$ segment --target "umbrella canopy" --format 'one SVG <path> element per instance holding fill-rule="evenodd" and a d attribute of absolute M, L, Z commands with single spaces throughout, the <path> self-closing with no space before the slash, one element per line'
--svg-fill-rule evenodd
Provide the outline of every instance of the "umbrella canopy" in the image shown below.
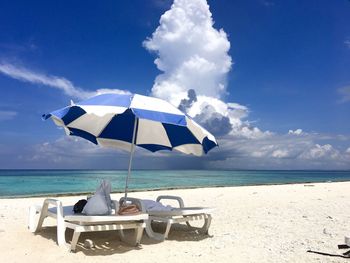
<path fill-rule="evenodd" d="M 134 94 L 102 94 L 55 111 L 43 115 L 44 120 L 50 118 L 54 121 L 56 125 L 63 127 L 68 135 L 78 136 L 105 147 L 113 147 L 123 149 L 131 152 L 129 166 L 129 172 L 126 181 L 126 193 L 127 191 L 127 184 L 130 173 L 132 158 L 135 145 L 153 152 L 161 150 L 175 150 L 187 154 L 193 154 L 199 156 L 206 153 L 213 148 L 218 145 L 214 136 L 198 124 L 190 117 L 166 101 L 157 98 Z"/>

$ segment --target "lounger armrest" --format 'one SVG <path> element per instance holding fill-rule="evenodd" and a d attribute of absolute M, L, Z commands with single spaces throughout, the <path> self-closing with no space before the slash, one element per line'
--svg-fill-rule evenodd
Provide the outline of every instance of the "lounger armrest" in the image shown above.
<path fill-rule="evenodd" d="M 57 223 L 58 231 L 62 231 L 64 227 L 64 219 L 62 202 L 58 200 L 47 198 L 49 199 L 45 199 L 42 206 L 34 205 L 30 207 L 29 218 L 29 228 L 31 232 L 36 232 L 41 230 L 44 219 L 48 216 L 51 216 L 52 214 L 49 210 L 49 206 L 53 206 L 56 207 L 56 212 L 54 217 L 57 219 Z M 37 222 L 36 222 L 35 218 L 34 218 L 37 213 L 39 213 L 39 218 Z M 62 237 L 61 236 L 57 242 L 62 243 L 63 241 Z"/>
<path fill-rule="evenodd" d="M 119 201 L 117 200 L 111 200 L 112 206 L 112 214 L 117 214 L 119 207 Z"/>
<path fill-rule="evenodd" d="M 184 202 L 182 198 L 178 196 L 165 195 L 161 195 L 157 197 L 156 201 L 159 202 L 163 199 L 174 200 L 178 201 L 180 209 L 181 208 L 185 207 L 184 206 Z"/>
<path fill-rule="evenodd" d="M 44 211 L 48 211 L 49 206 L 51 205 L 56 207 L 57 218 L 63 220 L 63 206 L 61 201 L 56 199 L 52 199 L 48 198 L 49 199 L 45 199 L 44 201 L 42 210 Z"/>
<path fill-rule="evenodd" d="M 140 210 L 145 213 L 146 213 L 146 209 L 143 204 L 141 200 L 137 198 L 127 197 L 127 201 L 131 202 L 133 204 L 137 205 Z M 120 198 L 119 204 L 121 204 L 123 201 L 124 203 L 125 197 L 121 197 L 123 198 Z"/>
<path fill-rule="evenodd" d="M 56 199 L 52 199 L 48 198 L 49 199 L 45 199 L 44 202 L 44 206 L 47 205 L 47 206 L 52 205 L 57 207 L 58 208 L 63 206 L 61 201 Z"/>

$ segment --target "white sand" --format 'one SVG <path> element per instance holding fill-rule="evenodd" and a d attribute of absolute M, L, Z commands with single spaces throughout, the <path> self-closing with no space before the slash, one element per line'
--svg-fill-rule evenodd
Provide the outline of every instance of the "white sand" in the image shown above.
<path fill-rule="evenodd" d="M 239 187 L 213 188 L 133 193 L 132 196 L 144 198 L 153 198 L 161 194 L 181 195 L 187 205 L 216 207 L 210 231 L 213 237 L 206 237 L 186 231 L 186 227 L 177 227 L 170 232 L 169 239 L 162 243 L 154 242 L 144 235 L 141 250 L 124 244 L 120 240 L 117 232 L 84 233 L 80 237 L 76 253 L 69 253 L 56 245 L 55 227 L 44 228 L 42 232 L 36 235 L 29 232 L 26 227 L 28 206 L 35 203 L 42 203 L 43 198 L 0 199 L 0 262 L 105 262 L 167 262 L 254 262 L 349 262 L 349 259 L 319 255 L 305 252 L 309 249 L 322 252 L 340 254 L 348 250 L 338 250 L 337 245 L 343 243 L 345 234 L 350 234 L 350 182 L 334 183 Z M 60 197 L 64 204 L 74 204 L 81 196 L 73 197 Z M 86 249 L 82 245 L 86 239 L 92 239 L 96 245 L 96 249 Z M 120 194 L 113 194 L 113 199 L 119 199 Z M 69 238 L 72 232 L 68 232 Z"/>

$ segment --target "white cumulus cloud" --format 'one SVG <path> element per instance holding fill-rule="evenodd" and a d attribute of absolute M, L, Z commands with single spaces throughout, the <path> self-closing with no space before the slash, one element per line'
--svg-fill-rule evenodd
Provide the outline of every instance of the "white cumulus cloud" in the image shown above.
<path fill-rule="evenodd" d="M 214 22 L 206 0 L 175 0 L 171 8 L 162 15 L 160 19 L 160 24 L 151 37 L 144 41 L 144 46 L 150 51 L 155 52 L 158 56 L 155 61 L 158 69 L 164 73 L 157 76 L 152 91 L 153 95 L 168 100 L 177 106 L 186 95 L 189 89 L 193 89 L 199 95 L 204 95 L 217 98 L 226 93 L 226 75 L 231 68 L 232 62 L 228 52 L 231 46 L 223 29 L 218 30 L 213 27 Z"/>
<path fill-rule="evenodd" d="M 302 135 L 303 134 L 303 130 L 301 129 L 295 129 L 297 130 L 292 131 L 294 130 L 290 130 L 289 129 L 288 134 L 295 135 Z"/>
<path fill-rule="evenodd" d="M 223 96 L 227 94 L 227 75 L 231 68 L 232 60 L 229 54 L 230 43 L 223 29 L 215 30 L 213 19 L 206 0 L 175 0 L 170 9 L 161 16 L 159 25 L 150 38 L 146 39 L 143 44 L 147 50 L 156 53 L 157 57 L 154 61 L 157 67 L 162 73 L 156 77 L 152 90 L 152 95 L 167 100 L 187 113 L 215 135 L 222 136 L 229 134 L 252 138 L 264 136 L 266 134 L 256 127 L 253 127 L 246 119 L 250 110 L 245 106 L 232 102 L 227 103 L 222 100 Z"/>
<path fill-rule="evenodd" d="M 300 158 L 305 159 L 325 159 L 323 158 L 332 159 L 336 159 L 340 157 L 340 152 L 333 147 L 332 145 L 328 144 L 323 145 L 317 144 L 314 145 L 314 146 L 309 149 L 308 149 L 300 155 Z"/>
<path fill-rule="evenodd" d="M 283 158 L 288 157 L 289 153 L 287 150 L 281 150 L 279 149 L 272 152 L 272 157 L 279 158 Z"/>

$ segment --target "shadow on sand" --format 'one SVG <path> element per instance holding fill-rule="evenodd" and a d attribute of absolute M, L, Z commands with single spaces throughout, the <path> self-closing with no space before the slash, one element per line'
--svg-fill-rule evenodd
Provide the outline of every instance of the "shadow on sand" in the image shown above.
<path fill-rule="evenodd" d="M 127 243 L 121 241 L 119 231 L 115 230 L 116 231 L 87 232 L 81 234 L 75 252 L 81 252 L 89 256 L 96 256 L 118 254 L 122 254 L 130 251 L 142 249 L 142 246 L 155 245 L 161 242 L 156 240 L 151 239 L 144 233 L 141 242 L 141 246 L 135 246 L 129 245 L 134 239 L 134 230 L 125 230 L 125 235 Z M 169 234 L 168 240 L 181 242 L 185 241 L 189 242 L 194 241 L 200 241 L 210 237 L 209 235 L 205 235 L 184 225 L 178 224 L 174 224 Z M 37 235 L 47 239 L 55 243 L 57 242 L 56 232 L 57 228 L 53 226 L 42 227 L 42 230 L 35 235 Z M 165 228 L 165 224 L 152 224 L 156 232 L 164 232 Z M 73 230 L 67 228 L 66 233 L 66 239 L 69 244 L 72 238 Z M 94 245 L 92 248 L 86 248 L 84 245 L 85 240 L 91 240 Z"/>

